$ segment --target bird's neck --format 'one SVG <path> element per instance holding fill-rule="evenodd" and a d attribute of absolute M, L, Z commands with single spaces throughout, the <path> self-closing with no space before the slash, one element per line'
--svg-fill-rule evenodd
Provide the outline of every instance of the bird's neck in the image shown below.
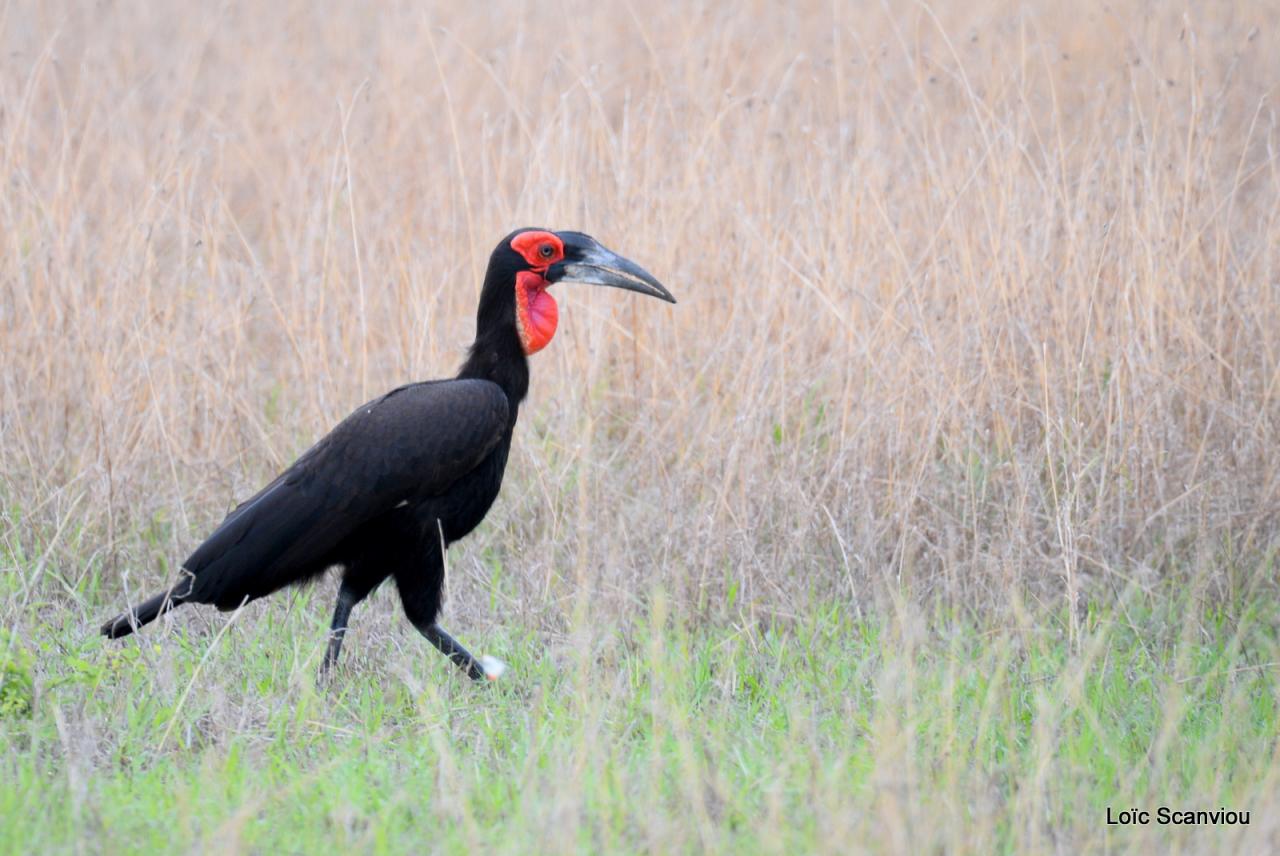
<path fill-rule="evenodd" d="M 479 332 L 466 360 L 457 375 L 459 379 L 469 378 L 490 380 L 500 386 L 508 396 L 513 418 L 517 407 L 527 394 L 529 382 L 528 361 L 513 325 L 507 330 L 492 330 Z"/>

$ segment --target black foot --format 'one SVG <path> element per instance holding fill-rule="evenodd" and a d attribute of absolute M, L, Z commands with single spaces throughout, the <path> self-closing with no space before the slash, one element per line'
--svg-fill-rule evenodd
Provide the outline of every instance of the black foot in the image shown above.
<path fill-rule="evenodd" d="M 474 681 L 497 680 L 505 669 L 505 664 L 495 658 L 489 657 L 478 659 L 473 656 L 459 643 L 438 625 L 434 623 L 424 628 L 419 628 L 422 635 L 458 666 Z"/>

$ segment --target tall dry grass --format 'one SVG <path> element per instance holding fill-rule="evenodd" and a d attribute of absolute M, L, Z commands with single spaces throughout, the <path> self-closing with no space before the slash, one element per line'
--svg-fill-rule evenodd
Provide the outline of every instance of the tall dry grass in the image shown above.
<path fill-rule="evenodd" d="M 538 4 L 438 5 L 192 4 L 7 4 L 0 19 L 0 485 L 8 556 L 25 555 L 22 606 L 98 610 L 160 583 L 222 514 L 363 400 L 403 381 L 452 373 L 470 340 L 480 276 L 493 242 L 519 224 L 583 229 L 652 270 L 679 296 L 679 306 L 565 286 L 558 338 L 537 357 L 504 493 L 487 523 L 451 560 L 453 610 L 495 596 L 480 585 L 498 564 L 511 580 L 497 606 L 536 625 L 561 628 L 580 605 L 623 615 L 658 581 L 694 616 L 725 610 L 788 616 L 818 595 L 864 607 L 886 590 L 996 605 L 1026 598 L 1076 603 L 1171 576 L 1237 594 L 1266 579 L 1277 540 L 1280 241 L 1276 3 L 912 4 Z"/>

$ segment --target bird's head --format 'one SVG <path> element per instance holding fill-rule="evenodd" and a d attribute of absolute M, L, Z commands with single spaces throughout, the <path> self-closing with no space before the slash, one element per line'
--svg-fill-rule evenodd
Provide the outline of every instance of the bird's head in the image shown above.
<path fill-rule="evenodd" d="M 675 303 L 673 296 L 651 275 L 633 262 L 614 253 L 589 236 L 579 232 L 524 228 L 510 234 L 496 247 L 491 257 L 481 302 L 481 324 L 488 317 L 513 322 L 525 354 L 533 354 L 546 346 L 554 335 L 558 320 L 558 307 L 548 288 L 557 283 L 581 283 L 627 289 Z"/>

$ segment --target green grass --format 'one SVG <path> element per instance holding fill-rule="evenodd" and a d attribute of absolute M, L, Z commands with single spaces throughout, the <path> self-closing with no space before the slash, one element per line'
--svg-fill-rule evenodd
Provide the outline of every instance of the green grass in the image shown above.
<path fill-rule="evenodd" d="M 317 686 L 314 676 L 324 632 L 320 597 L 306 592 L 294 602 L 257 605 L 225 629 L 188 612 L 123 644 L 105 644 L 78 621 L 42 625 L 7 658 L 35 680 L 31 712 L 13 706 L 0 724 L 0 852 L 230 849 L 263 852 L 563 851 L 758 852 L 938 851 L 1007 852 L 1238 846 L 1274 804 L 1280 610 L 1198 608 L 1189 596 L 1127 598 L 1114 612 L 1088 615 L 1074 645 L 1060 613 L 1035 614 L 991 631 L 992 623 L 886 604 L 877 620 L 857 620 L 834 606 L 791 624 L 700 626 L 670 615 L 660 594 L 627 627 L 585 621 L 567 638 L 550 638 L 501 624 L 471 642 L 510 661 L 508 677 L 493 686 L 471 686 L 399 620 L 387 627 L 394 601 L 384 593 L 349 643 L 350 656 L 334 687 Z M 1253 809 L 1252 827 L 1106 828 L 1106 809 L 1160 807 Z"/>

